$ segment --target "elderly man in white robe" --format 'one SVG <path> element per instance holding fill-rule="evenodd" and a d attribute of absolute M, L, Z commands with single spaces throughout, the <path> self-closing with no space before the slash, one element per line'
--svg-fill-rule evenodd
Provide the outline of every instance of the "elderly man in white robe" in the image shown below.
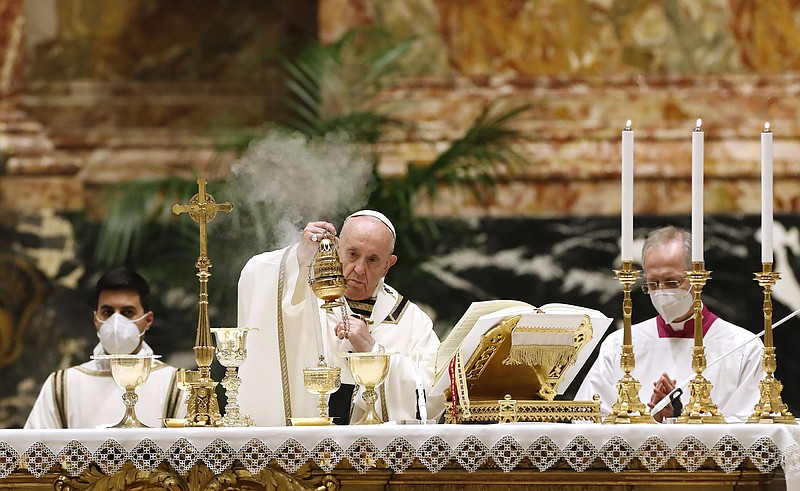
<path fill-rule="evenodd" d="M 642 259 L 645 283 L 644 287 L 658 313 L 656 317 L 631 327 L 632 342 L 635 358 L 635 367 L 631 375 L 642 384 L 639 396 L 652 409 L 675 388 L 678 381 L 682 382 L 694 375 L 691 365 L 694 342 L 693 293 L 685 272 L 692 270 L 691 253 L 691 236 L 687 231 L 671 226 L 653 230 L 643 245 Z M 714 385 L 710 397 L 728 422 L 744 422 L 752 413 L 759 398 L 758 384 L 764 375 L 762 365 L 763 343 L 758 339 L 745 343 L 757 335 L 717 317 L 704 305 L 702 310 L 704 345 L 707 362 L 710 363 L 742 344 L 747 343 L 702 373 Z M 601 413 L 606 416 L 617 399 L 616 384 L 623 376 L 620 365 L 622 329 L 610 334 L 602 344 L 596 361 L 576 394 L 576 400 L 590 400 L 595 393 L 601 396 Z M 673 407 L 668 403 L 665 408 L 652 416 L 659 422 L 673 416 Z M 688 403 L 688 391 L 681 402 Z"/>
<path fill-rule="evenodd" d="M 338 242 L 338 251 L 347 285 L 344 307 L 328 311 L 320 308 L 322 302 L 312 291 L 308 283 L 308 271 L 322 237 L 336 237 L 337 231 L 333 224 L 323 221 L 308 222 L 298 244 L 252 257 L 243 268 L 239 282 L 239 325 L 259 329 L 248 334 L 248 358 L 240 370 L 241 384 L 239 401 L 242 411 L 251 415 L 258 426 L 280 426 L 290 424 L 291 418 L 318 416 L 319 397 L 306 391 L 303 382 L 303 368 L 316 366 L 322 354 L 328 365 L 341 367 L 342 388 L 330 397 L 330 413 L 337 425 L 356 421 L 367 409 L 361 395 L 364 388 L 354 391 L 355 381 L 341 353 L 386 351 L 393 353 L 385 382 L 378 390 L 376 409 L 384 421 L 413 420 L 419 415 L 415 389 L 419 378 L 426 389 L 431 386 L 435 356 L 439 343 L 429 316 L 384 282 L 385 275 L 398 259 L 393 253 L 396 237 L 394 227 L 387 217 L 377 211 L 361 210 L 345 219 Z M 429 418 L 436 418 L 444 412 L 443 394 L 428 394 L 426 406 Z"/>
<path fill-rule="evenodd" d="M 26 422 L 25 428 L 36 429 L 71 428 L 88 428 L 110 426 L 119 423 L 126 411 L 122 397 L 124 390 L 117 385 L 111 374 L 109 359 L 97 359 L 49 374 Z M 93 321 L 100 341 L 93 350 L 93 355 L 114 354 L 132 354 L 153 355 L 153 350 L 143 339 L 144 334 L 153 325 L 154 315 L 149 306 L 149 285 L 138 273 L 125 269 L 116 269 L 104 274 L 96 284 L 96 309 L 93 313 Z M 177 389 L 176 368 L 154 359 L 151 372 L 146 382 L 136 390 L 138 401 L 135 408 L 137 416 L 142 423 L 154 427 L 162 426 L 164 418 L 173 418 L 186 413 L 186 395 Z"/>

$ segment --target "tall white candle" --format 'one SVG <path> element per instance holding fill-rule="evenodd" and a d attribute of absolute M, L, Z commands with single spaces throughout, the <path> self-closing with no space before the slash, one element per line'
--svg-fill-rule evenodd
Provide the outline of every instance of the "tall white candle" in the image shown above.
<path fill-rule="evenodd" d="M 766 122 L 761 137 L 761 196 L 762 200 L 761 221 L 762 262 L 773 263 L 773 135 L 770 129 L 770 123 Z"/>
<path fill-rule="evenodd" d="M 697 119 L 696 127 L 692 133 L 692 231 L 692 261 L 704 261 L 703 252 L 703 178 L 704 154 L 704 136 L 701 126 L 702 122 L 701 119 Z"/>
<path fill-rule="evenodd" d="M 632 253 L 633 247 L 633 195 L 634 133 L 631 127 L 631 120 L 627 120 L 625 129 L 622 132 L 621 165 L 622 163 L 621 177 L 622 181 L 621 186 L 621 259 L 624 261 L 633 259 Z"/>

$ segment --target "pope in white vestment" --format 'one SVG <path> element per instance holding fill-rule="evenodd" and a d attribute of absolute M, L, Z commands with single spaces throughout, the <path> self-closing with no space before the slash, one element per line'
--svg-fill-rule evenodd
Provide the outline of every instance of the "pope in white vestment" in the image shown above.
<path fill-rule="evenodd" d="M 25 424 L 25 428 L 38 429 L 71 428 L 92 428 L 100 426 L 112 426 L 119 423 L 125 413 L 125 405 L 122 399 L 124 390 L 118 386 L 112 377 L 108 360 L 91 360 L 85 363 L 49 375 Z M 151 372 L 145 384 L 135 390 L 139 398 L 135 408 L 136 415 L 142 423 L 152 427 L 162 427 L 164 418 L 172 418 L 184 415 L 186 411 L 185 396 L 177 388 L 175 377 L 176 368 L 154 359 Z M 150 346 L 143 342 L 139 354 L 146 355 L 154 354 Z M 103 354 L 102 344 L 98 344 L 94 351 L 95 356 Z"/>
<path fill-rule="evenodd" d="M 242 382 L 238 399 L 242 412 L 251 415 L 258 426 L 281 426 L 289 424 L 289 418 L 318 416 L 319 396 L 306 392 L 303 382 L 303 368 L 316 366 L 322 353 L 328 365 L 340 367 L 342 384 L 356 384 L 345 359 L 339 353 L 383 350 L 393 354 L 385 383 L 377 390 L 379 397 L 375 408 L 385 422 L 415 419 L 418 407 L 415 391 L 417 380 L 417 357 L 422 385 L 430 391 L 436 352 L 440 343 L 428 315 L 384 282 L 384 274 L 397 258 L 389 259 L 395 238 L 393 227 L 386 217 L 376 212 L 365 210 L 353 214 L 345 220 L 339 244 L 339 252 L 348 286 L 346 306 L 327 312 L 319 307 L 323 302 L 315 296 L 308 284 L 308 246 L 314 247 L 323 234 L 335 235 L 335 228 L 327 222 L 312 222 L 307 225 L 300 244 L 254 256 L 243 268 L 239 283 L 239 325 L 259 329 L 248 334 L 248 358 L 239 371 Z M 426 407 L 430 419 L 436 418 L 444 412 L 443 394 L 429 394 Z M 355 422 L 364 413 L 366 406 L 361 396 L 363 389 L 352 395 L 350 421 Z M 374 300 L 368 323 L 353 315 L 353 309 L 368 308 Z"/>

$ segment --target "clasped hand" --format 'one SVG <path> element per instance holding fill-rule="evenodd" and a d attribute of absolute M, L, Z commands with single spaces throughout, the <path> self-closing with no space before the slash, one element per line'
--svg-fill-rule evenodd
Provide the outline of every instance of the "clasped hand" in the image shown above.
<path fill-rule="evenodd" d="M 654 382 L 654 389 L 648 406 L 651 410 L 665 397 L 674 389 L 678 380 L 670 378 L 668 374 L 665 371 L 658 380 Z M 673 407 L 668 403 L 660 412 L 652 415 L 655 420 L 662 423 L 663 418 L 673 417 Z"/>

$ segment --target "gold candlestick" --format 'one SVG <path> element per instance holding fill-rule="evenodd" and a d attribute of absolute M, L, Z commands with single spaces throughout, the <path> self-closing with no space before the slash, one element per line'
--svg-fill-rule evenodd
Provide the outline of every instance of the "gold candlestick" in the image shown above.
<path fill-rule="evenodd" d="M 748 423 L 774 423 L 797 424 L 796 419 L 782 400 L 781 395 L 783 384 L 773 376 L 777 366 L 774 343 L 772 333 L 772 310 L 771 290 L 780 277 L 780 273 L 772 271 L 773 262 L 762 262 L 762 272 L 754 272 L 755 280 L 763 288 L 764 340 L 763 366 L 766 373 L 759 385 L 760 398 L 747 422 Z"/>
<path fill-rule="evenodd" d="M 212 195 L 206 193 L 205 188 L 207 180 L 201 177 L 197 181 L 199 192 L 192 197 L 187 205 L 174 204 L 172 210 L 175 215 L 185 212 L 200 225 L 200 254 L 196 262 L 200 284 L 198 325 L 194 349 L 195 358 L 199 371 L 199 380 L 187 383 L 190 392 L 186 422 L 186 426 L 219 426 L 221 418 L 215 388 L 218 383 L 211 378 L 211 367 L 214 357 L 215 349 L 212 343 L 208 307 L 208 297 L 207 284 L 211 275 L 209 271 L 212 265 L 207 253 L 207 223 L 213 220 L 219 211 L 232 212 L 232 205 L 228 202 L 218 204 Z"/>
<path fill-rule="evenodd" d="M 702 423 L 726 423 L 723 416 L 711 399 L 711 391 L 714 387 L 702 374 L 706 367 L 706 360 L 703 343 L 702 316 L 702 290 L 712 272 L 704 270 L 704 261 L 693 261 L 693 270 L 686 272 L 694 291 L 694 339 L 695 343 L 693 349 L 692 368 L 695 372 L 695 376 L 689 383 L 690 397 L 689 403 L 685 406 L 683 414 L 678 418 L 678 422 L 695 424 Z"/>
<path fill-rule="evenodd" d="M 613 405 L 610 414 L 602 421 L 605 424 L 655 423 L 655 422 L 646 405 L 642 403 L 639 397 L 639 391 L 641 387 L 641 383 L 631 376 L 630 372 L 635 368 L 635 360 L 631 337 L 631 324 L 632 310 L 631 287 L 639 277 L 639 271 L 632 269 L 632 260 L 623 260 L 623 268 L 619 270 L 614 270 L 616 279 L 623 285 L 623 340 L 620 366 L 625 375 L 616 384 L 618 396 L 617 400 Z"/>

